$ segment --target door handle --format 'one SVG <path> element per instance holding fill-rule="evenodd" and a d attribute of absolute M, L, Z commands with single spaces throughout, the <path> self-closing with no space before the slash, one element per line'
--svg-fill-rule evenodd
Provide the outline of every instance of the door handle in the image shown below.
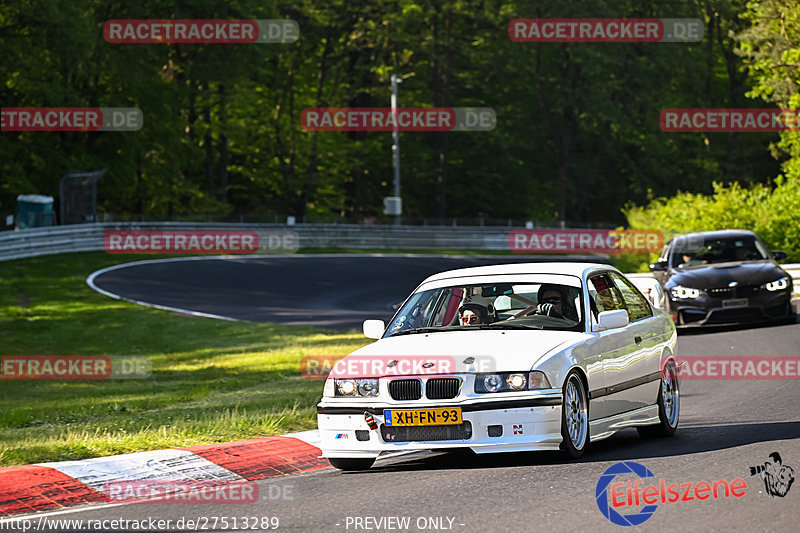
<path fill-rule="evenodd" d="M 642 340 L 642 337 L 640 336 L 635 336 L 635 338 L 634 339 L 636 344 L 641 344 Z"/>

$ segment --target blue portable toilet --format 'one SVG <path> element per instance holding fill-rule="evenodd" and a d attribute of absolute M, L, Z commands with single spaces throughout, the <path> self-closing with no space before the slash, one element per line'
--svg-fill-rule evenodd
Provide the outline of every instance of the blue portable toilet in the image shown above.
<path fill-rule="evenodd" d="M 33 194 L 27 195 L 19 195 L 17 198 L 17 229 L 23 229 L 37 227 L 45 227 L 54 225 L 53 197 Z"/>

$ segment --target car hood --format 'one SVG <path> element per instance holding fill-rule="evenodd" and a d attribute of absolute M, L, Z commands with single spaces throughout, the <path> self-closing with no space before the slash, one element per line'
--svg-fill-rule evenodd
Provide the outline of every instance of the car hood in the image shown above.
<path fill-rule="evenodd" d="M 531 369 L 539 359 L 558 348 L 567 346 L 585 339 L 588 334 L 571 331 L 550 331 L 486 330 L 462 331 L 411 334 L 382 339 L 350 354 L 343 361 L 349 369 L 349 374 L 362 373 L 361 377 L 377 377 L 388 375 L 444 374 L 462 372 L 518 371 Z M 333 377 L 357 377 L 353 375 L 340 376 Z M 393 366 L 389 366 L 392 361 L 397 361 Z M 475 361 L 469 362 L 468 357 Z"/>
<path fill-rule="evenodd" d="M 759 285 L 774 281 L 787 274 L 774 263 L 767 261 L 761 262 L 735 262 L 695 267 L 683 270 L 677 270 L 669 281 L 669 285 L 679 285 L 694 288 L 720 288 L 729 286 L 730 282 L 736 281 L 739 286 L 748 286 Z"/>

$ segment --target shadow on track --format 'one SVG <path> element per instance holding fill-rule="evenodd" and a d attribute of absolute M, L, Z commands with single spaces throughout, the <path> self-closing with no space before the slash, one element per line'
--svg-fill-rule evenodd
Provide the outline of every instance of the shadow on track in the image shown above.
<path fill-rule="evenodd" d="M 642 439 L 634 429 L 626 429 L 607 439 L 590 445 L 584 457 L 579 460 L 569 460 L 559 452 L 549 451 L 489 454 L 480 455 L 459 450 L 392 463 L 382 466 L 378 464 L 368 471 L 360 472 L 347 472 L 346 475 L 361 474 L 373 474 L 404 471 L 427 471 L 438 470 L 504 468 L 543 465 L 572 464 L 633 460 L 660 457 L 681 456 L 726 449 L 762 442 L 800 438 L 800 421 L 786 422 L 761 422 L 730 424 L 708 426 L 696 425 L 684 428 L 679 427 L 677 433 L 672 437 L 653 439 Z"/>

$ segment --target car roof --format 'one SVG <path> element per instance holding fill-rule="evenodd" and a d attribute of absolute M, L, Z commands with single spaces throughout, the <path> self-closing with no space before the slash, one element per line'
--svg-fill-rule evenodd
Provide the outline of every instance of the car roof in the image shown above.
<path fill-rule="evenodd" d="M 525 263 L 503 264 L 464 268 L 442 272 L 431 276 L 424 280 L 423 283 L 445 279 L 474 276 L 512 274 L 558 274 L 582 277 L 584 272 L 600 268 L 616 270 L 613 266 L 607 264 L 570 262 L 537 262 L 535 263 Z"/>
<path fill-rule="evenodd" d="M 755 233 L 749 230 L 733 229 L 727 229 L 725 230 L 719 230 L 687 233 L 674 236 L 672 240 L 680 238 L 684 238 L 701 236 L 705 239 L 747 237 L 751 237 L 756 235 Z"/>

